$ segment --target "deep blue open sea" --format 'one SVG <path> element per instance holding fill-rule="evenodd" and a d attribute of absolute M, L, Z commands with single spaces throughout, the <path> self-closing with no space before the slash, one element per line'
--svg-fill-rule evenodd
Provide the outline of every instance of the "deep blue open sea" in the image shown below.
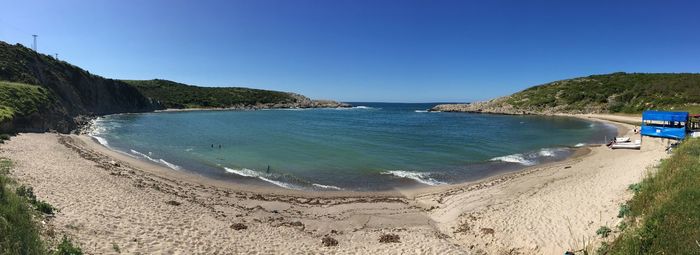
<path fill-rule="evenodd" d="M 396 187 L 438 185 L 474 180 L 501 173 L 518 170 L 532 165 L 561 160 L 571 155 L 574 147 L 592 143 L 602 143 L 605 138 L 616 135 L 615 126 L 568 117 L 516 116 L 458 113 L 426 112 L 433 104 L 365 103 L 352 103 L 355 107 L 347 109 L 298 109 L 243 111 L 200 111 L 110 115 L 95 120 L 91 135 L 112 149 L 180 171 L 189 171 L 213 178 L 239 183 L 277 186 L 289 189 L 316 190 L 388 190 Z"/>

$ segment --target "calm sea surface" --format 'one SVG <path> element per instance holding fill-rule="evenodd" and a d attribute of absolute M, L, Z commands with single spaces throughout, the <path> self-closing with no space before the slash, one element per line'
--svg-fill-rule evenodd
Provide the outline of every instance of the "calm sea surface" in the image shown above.
<path fill-rule="evenodd" d="M 517 170 L 527 166 L 564 159 L 572 153 L 572 147 L 590 143 L 601 143 L 605 138 L 615 136 L 615 127 L 606 124 L 565 117 L 519 116 L 426 112 L 433 104 L 359 103 L 353 103 L 356 107 L 349 109 L 311 109 L 236 111 L 200 111 L 112 115 L 97 119 L 91 135 L 107 146 L 137 158 L 152 161 L 177 171 L 189 171 L 209 177 L 239 183 L 279 186 L 290 189 L 317 190 L 386 190 L 401 186 L 439 185 L 473 180 L 500 173 Z"/>

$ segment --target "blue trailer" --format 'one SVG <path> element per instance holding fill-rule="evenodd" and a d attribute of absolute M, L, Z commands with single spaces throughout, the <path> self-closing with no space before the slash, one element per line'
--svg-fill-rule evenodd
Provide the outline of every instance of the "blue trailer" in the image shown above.
<path fill-rule="evenodd" d="M 642 118 L 641 135 L 646 136 L 666 138 L 681 140 L 685 138 L 688 131 L 689 112 L 648 111 L 643 111 Z"/>

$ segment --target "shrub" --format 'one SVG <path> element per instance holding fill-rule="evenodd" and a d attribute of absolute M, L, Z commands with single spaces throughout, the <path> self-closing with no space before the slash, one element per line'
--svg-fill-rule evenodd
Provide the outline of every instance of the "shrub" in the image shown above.
<path fill-rule="evenodd" d="M 16 189 L 16 193 L 18 196 L 26 198 L 29 202 L 29 203 L 33 205 L 36 210 L 45 214 L 50 214 L 48 215 L 54 214 L 55 207 L 54 207 L 47 203 L 43 201 L 37 199 L 32 187 L 29 187 L 22 185 Z"/>
<path fill-rule="evenodd" d="M 630 214 L 631 210 L 630 211 L 630 206 L 627 204 L 622 204 L 620 207 L 617 217 L 620 218 L 624 218 L 625 216 Z"/>
<path fill-rule="evenodd" d="M 636 184 L 632 184 L 628 186 L 628 190 L 630 190 L 634 192 L 636 194 L 637 192 L 638 194 L 641 189 L 642 188 L 641 183 L 634 183 Z"/>
<path fill-rule="evenodd" d="M 605 226 L 601 226 L 595 233 L 603 238 L 607 238 L 612 231 L 609 227 Z"/>
<path fill-rule="evenodd" d="M 55 208 L 51 205 L 43 201 L 38 200 L 34 200 L 36 201 L 32 204 L 34 205 L 36 210 L 42 213 L 50 215 L 54 214 Z"/>
<path fill-rule="evenodd" d="M 16 193 L 18 196 L 25 197 L 31 201 L 36 200 L 36 197 L 33 191 L 33 188 L 31 187 L 27 187 L 23 185 L 21 185 L 16 189 Z"/>
<path fill-rule="evenodd" d="M 55 255 L 81 255 L 83 254 L 81 249 L 77 246 L 73 244 L 71 240 L 67 237 L 63 236 L 62 240 L 59 244 L 56 249 L 52 254 Z"/>

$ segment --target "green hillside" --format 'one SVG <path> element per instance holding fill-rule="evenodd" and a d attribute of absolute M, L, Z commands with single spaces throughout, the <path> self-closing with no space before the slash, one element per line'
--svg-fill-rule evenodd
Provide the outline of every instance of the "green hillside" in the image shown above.
<path fill-rule="evenodd" d="M 32 114 L 46 111 L 55 101 L 50 92 L 46 89 L 38 86 L 0 81 L 0 123 L 9 121 L 16 117 L 19 118 L 26 117 Z"/>
<path fill-rule="evenodd" d="M 125 81 L 106 78 L 93 74 L 81 68 L 47 55 L 36 52 L 19 44 L 13 45 L 0 41 L 0 122 L 0 132 L 42 132 L 53 130 L 66 133 L 76 129 L 81 124 L 86 123 L 90 116 L 134 112 L 146 112 L 168 108 L 235 108 L 248 109 L 271 108 L 345 107 L 349 105 L 331 101 L 311 100 L 304 96 L 292 93 L 246 88 L 218 88 L 193 86 L 165 80 Z"/>
<path fill-rule="evenodd" d="M 299 102 L 300 96 L 295 97 L 293 94 L 284 92 L 255 89 L 235 87 L 202 87 L 189 85 L 166 80 L 155 79 L 153 80 L 125 80 L 125 82 L 134 86 L 146 96 L 157 101 L 166 108 L 223 108 L 241 106 L 247 106 L 259 104 L 286 104 Z"/>
<path fill-rule="evenodd" d="M 532 87 L 514 94 L 504 101 L 518 109 L 533 111 L 543 111 L 552 107 L 560 112 L 608 112 L 637 113 L 647 109 L 690 110 L 700 109 L 700 74 L 676 73 L 615 73 L 603 75 L 597 75 L 553 82 Z"/>

